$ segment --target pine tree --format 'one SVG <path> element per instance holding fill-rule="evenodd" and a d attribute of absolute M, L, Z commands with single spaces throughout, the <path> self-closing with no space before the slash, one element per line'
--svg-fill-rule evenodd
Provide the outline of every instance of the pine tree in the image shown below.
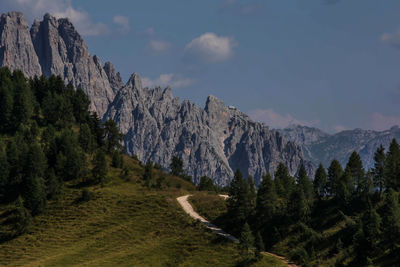
<path fill-rule="evenodd" d="M 256 185 L 254 179 L 254 177 L 250 175 L 247 180 L 248 180 L 249 192 L 249 196 L 250 200 L 251 210 L 254 211 L 256 204 L 257 190 Z"/>
<path fill-rule="evenodd" d="M 120 133 L 118 128 L 115 122 L 111 119 L 108 119 L 104 124 L 104 137 L 108 153 L 115 149 L 116 150 L 120 151 L 122 147 L 121 143 L 123 139 L 123 135 Z"/>
<path fill-rule="evenodd" d="M 299 220 L 305 223 L 309 222 L 311 211 L 310 206 L 305 195 L 303 189 L 302 191 L 301 187 L 297 187 L 292 193 L 290 199 L 290 201 L 288 205 L 289 216 L 292 216 L 292 219 L 295 221 Z"/>
<path fill-rule="evenodd" d="M 23 199 L 19 196 L 16 201 L 15 208 L 14 228 L 15 234 L 17 236 L 27 232 L 31 223 L 31 215 L 29 211 L 25 208 L 24 204 Z"/>
<path fill-rule="evenodd" d="M 63 184 L 60 178 L 55 175 L 55 172 L 53 168 L 50 168 L 47 172 L 45 181 L 47 198 L 50 199 L 54 198 L 59 195 L 60 195 L 63 189 Z"/>
<path fill-rule="evenodd" d="M 250 259 L 252 253 L 252 249 L 254 246 L 254 238 L 252 233 L 250 227 L 247 222 L 243 225 L 241 232 L 239 241 L 240 243 L 241 252 L 244 257 L 246 260 Z"/>
<path fill-rule="evenodd" d="M 31 212 L 33 216 L 40 214 L 45 208 L 46 204 L 46 198 L 45 185 L 43 179 L 40 177 L 34 176 L 30 176 L 25 179 L 24 188 L 25 188 L 23 196 L 25 200 L 24 204 Z"/>
<path fill-rule="evenodd" d="M 199 183 L 198 188 L 199 191 L 215 191 L 216 188 L 215 187 L 213 182 L 210 178 L 206 176 L 202 176 Z"/>
<path fill-rule="evenodd" d="M 144 173 L 143 178 L 143 179 L 145 182 L 146 187 L 149 188 L 150 186 L 151 181 L 153 178 L 153 164 L 151 160 L 149 159 L 146 164 Z"/>
<path fill-rule="evenodd" d="M 83 150 L 88 152 L 89 153 L 93 152 L 93 151 L 95 147 L 95 141 L 94 137 L 91 132 L 89 125 L 85 123 L 80 126 L 80 129 L 78 139 L 79 143 Z"/>
<path fill-rule="evenodd" d="M 336 193 L 335 198 L 343 207 L 347 207 L 351 200 L 354 187 L 354 180 L 349 168 L 346 168 L 345 172 L 343 174 L 339 179 L 337 183 L 338 183 L 336 187 Z"/>
<path fill-rule="evenodd" d="M 354 179 L 354 185 L 348 189 L 353 192 L 354 191 L 354 187 L 355 185 L 356 192 L 360 195 L 366 190 L 366 186 L 365 171 L 363 167 L 361 159 L 358 153 L 354 151 L 353 151 L 350 157 L 346 166 L 346 170 L 344 171 L 348 171 L 350 176 Z"/>
<path fill-rule="evenodd" d="M 381 224 L 382 220 L 380 216 L 376 211 L 376 210 L 371 207 L 370 207 L 366 213 L 364 215 L 362 219 L 363 223 L 363 230 L 365 238 L 367 249 L 368 252 L 372 252 L 376 251 L 377 246 L 381 236 L 381 230 L 380 232 Z"/>
<path fill-rule="evenodd" d="M 314 179 L 314 191 L 317 196 L 321 199 L 324 197 L 325 197 L 327 189 L 327 175 L 325 169 L 321 163 L 320 162 L 319 166 L 316 171 Z"/>
<path fill-rule="evenodd" d="M 257 259 L 261 259 L 261 252 L 265 251 L 265 248 L 263 240 L 261 235 L 259 231 L 258 231 L 255 237 L 255 243 L 256 253 L 256 257 Z"/>
<path fill-rule="evenodd" d="M 233 233 L 238 233 L 242 227 L 245 222 L 254 211 L 253 209 L 250 190 L 248 182 L 244 179 L 242 174 L 239 169 L 235 173 L 234 177 L 231 182 L 229 189 L 229 197 L 227 200 L 228 213 L 231 219 L 230 223 L 232 227 Z"/>
<path fill-rule="evenodd" d="M 276 214 L 278 203 L 278 197 L 275 189 L 275 185 L 270 174 L 269 173 L 263 177 L 258 190 L 257 195 L 256 212 L 256 216 L 259 226 L 268 225 Z"/>
<path fill-rule="evenodd" d="M 373 171 L 374 177 L 374 184 L 378 189 L 379 187 L 379 195 L 381 196 L 384 186 L 384 176 L 385 164 L 386 156 L 384 150 L 385 150 L 383 146 L 381 144 L 380 146 L 376 151 L 374 155 L 374 167 Z"/>
<path fill-rule="evenodd" d="M 14 129 L 18 128 L 20 124 L 26 124 L 33 114 L 34 109 L 33 96 L 28 84 L 22 72 L 18 70 L 13 72 L 12 79 L 15 89 L 14 102 L 13 115 Z"/>
<path fill-rule="evenodd" d="M 105 153 L 101 150 L 99 150 L 95 155 L 92 163 L 93 163 L 94 166 L 92 170 L 92 176 L 95 182 L 98 183 L 103 184 L 106 182 L 107 178 L 108 166 Z"/>
<path fill-rule="evenodd" d="M 333 159 L 328 169 L 328 184 L 327 182 L 328 188 L 328 194 L 334 196 L 336 195 L 338 186 L 340 181 L 340 176 L 341 178 L 343 174 L 343 170 L 342 167 L 339 162 L 335 159 Z"/>
<path fill-rule="evenodd" d="M 8 132 L 11 128 L 12 124 L 13 108 L 14 99 L 13 94 L 13 88 L 14 90 L 13 84 L 11 80 L 11 74 L 8 68 L 0 68 L 0 132 L 4 133 Z"/>
<path fill-rule="evenodd" d="M 388 190 L 388 188 L 392 188 L 397 191 L 399 191 L 400 189 L 400 147 L 396 140 L 397 139 L 393 139 L 390 145 L 389 150 L 386 156 L 384 176 L 385 180 L 385 186 Z"/>
<path fill-rule="evenodd" d="M 400 209 L 398 197 L 397 193 L 390 187 L 386 194 L 384 202 L 383 223 L 383 231 L 387 241 L 389 242 L 389 245 L 392 252 L 400 245 Z"/>
<path fill-rule="evenodd" d="M 290 176 L 288 168 L 282 163 L 279 163 L 277 169 L 275 173 L 275 180 L 276 190 L 279 196 L 284 198 L 284 199 L 288 200 L 291 194 L 295 187 L 295 180 Z"/>
<path fill-rule="evenodd" d="M 182 176 L 184 175 L 183 166 L 183 162 L 179 157 L 175 156 L 173 156 L 170 166 L 171 174 L 175 176 Z"/>
<path fill-rule="evenodd" d="M 299 189 L 303 191 L 304 195 L 309 206 L 311 207 L 314 197 L 313 185 L 307 174 L 304 164 L 301 164 L 299 168 L 298 174 L 297 177 L 297 185 L 299 188 Z"/>

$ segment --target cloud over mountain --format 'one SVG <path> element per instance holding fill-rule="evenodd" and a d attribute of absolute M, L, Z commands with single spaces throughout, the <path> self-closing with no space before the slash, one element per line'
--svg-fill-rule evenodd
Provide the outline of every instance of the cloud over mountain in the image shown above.
<path fill-rule="evenodd" d="M 205 33 L 189 42 L 186 46 L 184 50 L 184 59 L 189 62 L 212 63 L 216 63 L 225 61 L 229 59 L 233 56 L 234 52 L 234 48 L 236 44 L 233 38 L 224 36 L 219 36 L 214 33 L 209 32 Z"/>

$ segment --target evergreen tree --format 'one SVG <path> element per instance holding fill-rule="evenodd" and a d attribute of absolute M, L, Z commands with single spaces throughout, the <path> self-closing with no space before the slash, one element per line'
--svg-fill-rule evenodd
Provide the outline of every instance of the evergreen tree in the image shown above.
<path fill-rule="evenodd" d="M 354 151 L 353 151 L 347 163 L 345 171 L 349 172 L 349 174 L 353 179 L 355 184 L 348 189 L 352 192 L 354 191 L 354 187 L 355 185 L 356 192 L 360 195 L 366 190 L 366 186 L 365 171 L 363 167 L 361 159 L 358 153 Z"/>
<path fill-rule="evenodd" d="M 57 177 L 53 168 L 50 168 L 47 172 L 45 181 L 47 198 L 50 199 L 54 198 L 62 193 L 63 184 L 58 175 Z"/>
<path fill-rule="evenodd" d="M 313 185 L 307 174 L 304 164 L 301 164 L 299 168 L 298 174 L 297 177 L 297 186 L 298 186 L 300 190 L 302 190 L 309 206 L 311 207 L 314 198 L 314 194 Z"/>
<path fill-rule="evenodd" d="M 75 118 L 78 123 L 83 123 L 89 120 L 89 111 L 90 101 L 88 97 L 83 91 L 82 89 L 78 88 L 74 93 L 72 100 L 73 111 L 74 115 Z"/>
<path fill-rule="evenodd" d="M 252 211 L 254 211 L 256 204 L 257 190 L 256 185 L 254 179 L 254 177 L 250 175 L 248 178 L 249 193 L 250 203 Z"/>
<path fill-rule="evenodd" d="M 13 88 L 14 90 L 13 84 L 11 80 L 11 74 L 8 68 L 0 68 L 0 133 L 4 133 L 8 132 L 11 128 L 12 124 L 13 108 L 14 99 L 13 94 Z"/>
<path fill-rule="evenodd" d="M 374 177 L 374 183 L 375 187 L 379 188 L 379 195 L 381 196 L 384 186 L 384 176 L 385 164 L 386 156 L 384 150 L 385 150 L 383 146 L 381 144 L 380 146 L 376 151 L 374 155 L 374 167 L 373 171 Z"/>
<path fill-rule="evenodd" d="M 227 199 L 227 203 L 228 213 L 232 219 L 230 222 L 234 233 L 239 233 L 242 227 L 245 222 L 253 212 L 253 208 L 252 203 L 250 190 L 248 182 L 244 179 L 242 173 L 238 168 L 235 173 L 234 177 L 231 182 L 229 189 L 229 198 Z"/>
<path fill-rule="evenodd" d="M 250 227 L 247 222 L 243 225 L 240 235 L 240 240 L 239 238 L 241 252 L 244 257 L 246 260 L 250 259 L 250 258 L 252 254 L 252 249 L 254 246 L 254 238 L 252 233 Z"/>
<path fill-rule="evenodd" d="M 24 172 L 27 177 L 44 177 L 44 174 L 47 167 L 47 160 L 40 146 L 37 142 L 33 142 L 30 146 L 26 159 L 25 165 Z"/>
<path fill-rule="evenodd" d="M 213 182 L 210 178 L 206 176 L 202 176 L 199 183 L 198 188 L 199 191 L 215 191 L 215 187 Z"/>
<path fill-rule="evenodd" d="M 23 199 L 19 196 L 16 201 L 15 208 L 14 228 L 15 234 L 17 236 L 27 232 L 31 223 L 31 215 L 29 211 L 25 208 L 24 204 Z"/>
<path fill-rule="evenodd" d="M 295 180 L 290 176 L 288 168 L 282 163 L 279 163 L 277 169 L 275 173 L 275 182 L 276 190 L 279 196 L 284 198 L 284 199 L 288 200 L 291 194 L 295 187 Z"/>
<path fill-rule="evenodd" d="M 23 196 L 25 200 L 24 204 L 31 212 L 33 216 L 34 216 L 41 213 L 45 208 L 46 204 L 46 198 L 45 185 L 43 179 L 40 177 L 35 176 L 31 176 L 26 178 L 25 181 L 24 188 L 25 188 Z"/>
<path fill-rule="evenodd" d="M 321 199 L 326 196 L 327 190 L 327 175 L 325 169 L 321 163 L 320 162 L 319 166 L 316 171 L 314 179 L 314 191 L 317 196 Z"/>
<path fill-rule="evenodd" d="M 333 159 L 328 169 L 328 184 L 327 182 L 328 188 L 328 194 L 334 196 L 335 196 L 337 192 L 337 188 L 339 184 L 340 180 L 343 174 L 343 170 L 340 164 L 337 160 Z"/>
<path fill-rule="evenodd" d="M 18 128 L 20 124 L 26 124 L 33 114 L 34 109 L 33 96 L 28 84 L 22 72 L 18 70 L 13 72 L 12 79 L 14 86 L 15 93 L 14 98 L 13 117 L 14 129 Z"/>
<path fill-rule="evenodd" d="M 339 179 L 337 183 L 336 189 L 336 193 L 335 198 L 343 207 L 347 207 L 350 202 L 352 198 L 352 194 L 354 187 L 354 180 L 349 168 L 346 168 L 345 172 L 343 174 Z"/>
<path fill-rule="evenodd" d="M 305 223 L 309 221 L 311 212 L 310 206 L 305 195 L 303 190 L 300 188 L 302 187 L 298 187 L 292 192 L 288 206 L 289 215 L 291 216 L 294 221 L 298 221 L 299 220 Z"/>
<path fill-rule="evenodd" d="M 153 164 L 151 160 L 149 159 L 146 164 L 144 174 L 143 179 L 145 182 L 146 187 L 149 188 L 150 186 L 151 181 L 153 178 Z"/>
<path fill-rule="evenodd" d="M 113 120 L 109 119 L 104 124 L 104 137 L 108 153 L 115 149 L 116 150 L 120 151 L 122 147 L 121 143 L 123 139 L 123 135 L 120 133 L 118 128 L 116 124 Z"/>
<path fill-rule="evenodd" d="M 278 204 L 278 197 L 275 189 L 275 185 L 270 174 L 269 173 L 263 177 L 259 187 L 257 194 L 256 213 L 256 217 L 258 222 L 258 226 L 262 226 L 269 225 L 276 213 L 277 208 Z"/>
<path fill-rule="evenodd" d="M 95 182 L 98 183 L 103 184 L 106 182 L 107 178 L 108 166 L 105 153 L 102 150 L 98 150 L 100 151 L 97 151 L 92 162 L 94 166 L 92 170 L 92 176 Z"/>
<path fill-rule="evenodd" d="M 363 230 L 365 238 L 367 249 L 368 252 L 372 252 L 376 251 L 378 243 L 380 239 L 381 235 L 381 231 L 380 229 L 382 220 L 380 216 L 376 211 L 376 210 L 371 207 L 370 206 L 367 212 L 366 212 L 362 218 L 363 226 Z"/>
<path fill-rule="evenodd" d="M 95 147 L 95 141 L 94 137 L 91 132 L 89 125 L 85 123 L 80 126 L 80 129 L 78 139 L 79 143 L 83 150 L 88 152 L 89 153 L 93 152 L 93 151 Z"/>
<path fill-rule="evenodd" d="M 261 259 L 261 252 L 265 251 L 265 248 L 263 240 L 261 235 L 259 231 L 258 231 L 255 237 L 255 243 L 256 253 L 256 257 L 257 259 Z"/>
<path fill-rule="evenodd" d="M 182 176 L 184 175 L 183 166 L 183 162 L 179 157 L 175 156 L 173 156 L 170 166 L 171 172 L 172 175 L 177 176 Z"/>
<path fill-rule="evenodd" d="M 386 194 L 384 202 L 383 223 L 383 229 L 385 237 L 389 244 L 390 248 L 392 252 L 400 245 L 400 209 L 398 197 L 397 193 L 390 187 Z"/>
<path fill-rule="evenodd" d="M 399 191 L 400 189 L 400 147 L 396 140 L 394 139 L 393 139 L 390 145 L 389 150 L 386 156 L 384 176 L 385 180 L 385 187 L 388 188 L 392 188 L 397 191 Z"/>
<path fill-rule="evenodd" d="M 111 160 L 112 167 L 117 168 L 122 168 L 123 164 L 123 157 L 121 152 L 116 150 L 115 149 L 112 153 L 111 151 L 111 156 L 112 162 Z"/>

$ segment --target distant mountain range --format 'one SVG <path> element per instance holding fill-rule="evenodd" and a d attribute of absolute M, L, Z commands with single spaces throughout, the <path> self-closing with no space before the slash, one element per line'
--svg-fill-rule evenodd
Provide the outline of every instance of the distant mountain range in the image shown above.
<path fill-rule="evenodd" d="M 311 161 L 316 166 L 321 162 L 327 169 L 332 159 L 336 159 L 344 166 L 352 152 L 355 151 L 360 154 L 365 169 L 373 168 L 374 163 L 374 154 L 376 150 L 381 144 L 387 149 L 389 146 L 393 138 L 400 140 L 400 128 L 395 126 L 388 130 L 384 131 L 377 131 L 357 129 L 344 131 L 334 134 L 328 134 L 316 128 L 296 125 L 287 128 L 280 131 L 287 139 L 301 145 L 303 149 L 305 159 Z"/>

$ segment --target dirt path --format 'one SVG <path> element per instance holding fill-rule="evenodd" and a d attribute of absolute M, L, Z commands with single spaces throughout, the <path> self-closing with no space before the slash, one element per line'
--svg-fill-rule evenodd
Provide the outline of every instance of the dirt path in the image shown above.
<path fill-rule="evenodd" d="M 187 214 L 188 213 L 192 218 L 202 221 L 200 222 L 206 226 L 206 227 L 220 235 L 236 243 L 239 243 L 238 239 L 231 235 L 225 232 L 220 228 L 211 223 L 201 216 L 196 212 L 194 210 L 190 203 L 188 201 L 188 197 L 192 195 L 186 195 L 184 196 L 178 197 L 177 200 Z"/>
<path fill-rule="evenodd" d="M 186 195 L 177 198 L 178 203 L 180 204 L 186 213 L 187 213 L 193 218 L 197 220 L 200 220 L 202 224 L 204 224 L 206 227 L 220 235 L 236 243 L 240 242 L 239 241 L 238 239 L 231 235 L 225 232 L 220 228 L 211 223 L 201 216 L 196 212 L 188 201 L 188 198 L 193 195 Z M 268 252 L 263 252 L 264 254 L 272 256 L 279 259 L 289 266 L 290 267 L 301 267 L 289 261 L 285 258 L 281 256 Z M 229 197 L 226 195 L 219 195 L 225 199 Z"/>

